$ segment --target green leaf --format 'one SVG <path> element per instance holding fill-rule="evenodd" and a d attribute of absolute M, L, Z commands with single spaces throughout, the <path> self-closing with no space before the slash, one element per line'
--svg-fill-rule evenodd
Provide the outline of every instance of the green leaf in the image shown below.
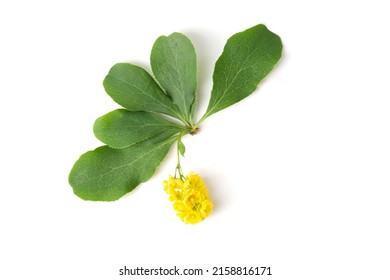
<path fill-rule="evenodd" d="M 174 33 L 168 36 L 160 36 L 156 41 L 153 46 L 151 54 L 151 66 L 154 75 L 160 84 L 166 91 L 168 95 L 172 97 L 173 102 L 177 105 L 187 121 L 191 123 L 191 119 L 195 108 L 193 105 L 195 101 L 195 95 L 197 87 L 197 66 L 195 49 L 190 40 L 184 35 L 180 33 Z"/>
<path fill-rule="evenodd" d="M 244 31 L 236 34 L 229 38 L 225 46 L 222 54 L 217 61 L 215 67 L 213 77 L 213 86 L 210 101 L 205 115 L 203 119 L 241 100 L 251 94 L 256 88 L 259 83 L 273 68 L 281 56 L 282 46 L 280 37 L 267 29 L 265 25 L 260 24 Z"/>
<path fill-rule="evenodd" d="M 179 138 L 178 143 L 178 148 L 181 155 L 184 156 L 185 154 L 186 149 L 185 146 L 182 141 L 181 138 Z"/>
<path fill-rule="evenodd" d="M 157 114 L 148 112 L 132 112 L 122 109 L 118 109 L 107 114 L 97 119 L 94 125 L 94 133 L 97 138 L 104 143 L 113 148 L 124 148 L 159 135 L 164 134 L 168 137 L 184 131 L 186 128 L 173 123 L 165 119 L 161 116 Z"/>
<path fill-rule="evenodd" d="M 180 119 L 180 112 L 176 105 L 174 105 L 171 98 L 164 93 L 164 92 L 149 74 L 143 68 L 127 63 L 118 63 L 113 66 L 104 80 L 103 84 L 106 91 L 112 98 L 116 102 L 125 108 L 131 111 L 145 111 L 162 113 Z"/>
<path fill-rule="evenodd" d="M 131 191 L 142 182 L 148 181 L 168 152 L 171 146 L 176 139 L 174 138 L 163 139 L 159 138 L 154 138 L 149 140 L 141 142 L 127 148 L 121 149 L 114 149 L 107 146 L 103 146 L 83 154 L 75 164 L 72 169 L 69 176 L 69 182 L 72 187 L 75 194 L 84 200 L 101 201 L 114 201 Z"/>

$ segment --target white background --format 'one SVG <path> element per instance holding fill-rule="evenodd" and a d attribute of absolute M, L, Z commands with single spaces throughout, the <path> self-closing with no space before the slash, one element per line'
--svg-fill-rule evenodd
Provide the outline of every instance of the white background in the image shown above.
<path fill-rule="evenodd" d="M 389 69 L 390 63 L 389 10 L 382 1 L 142 1 L 2 1 L 0 5 L 0 113 L 1 127 L 0 224 L 0 279 L 142 279 L 119 276 L 117 271 L 124 266 L 200 268 L 212 270 L 212 266 L 271 266 L 273 275 L 263 279 L 390 279 L 390 202 L 390 131 L 390 100 Z M 197 50 L 199 69 L 199 117 L 205 110 L 209 96 L 213 66 L 229 36 L 262 22 L 282 38 L 284 46 L 283 57 L 277 67 L 251 97 L 203 122 L 200 135 L 184 137 L 187 153 L 182 165 L 186 172 L 195 171 L 204 178 L 215 204 L 215 211 L 207 220 L 195 226 L 185 225 L 175 216 L 160 183 L 174 171 L 175 157 L 172 151 L 150 181 L 139 186 L 135 191 L 112 203 L 85 202 L 74 195 L 66 179 L 73 164 L 82 153 L 101 145 L 94 137 L 91 126 L 96 118 L 118 107 L 104 92 L 102 81 L 113 64 L 126 61 L 141 65 L 149 70 L 149 56 L 154 39 L 178 31 L 190 37 Z M 237 279 L 242 277 L 219 276 L 223 279 Z M 219 277 L 204 276 L 191 278 L 208 279 Z M 247 275 L 244 279 L 258 279 Z"/>

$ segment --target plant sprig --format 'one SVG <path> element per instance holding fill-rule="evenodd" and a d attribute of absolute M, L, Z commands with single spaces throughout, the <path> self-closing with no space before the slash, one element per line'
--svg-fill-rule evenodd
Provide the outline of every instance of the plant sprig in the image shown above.
<path fill-rule="evenodd" d="M 188 134 L 196 134 L 200 125 L 210 116 L 240 101 L 255 91 L 259 83 L 273 68 L 281 57 L 282 45 L 279 36 L 268 30 L 265 25 L 260 24 L 241 32 L 237 33 L 228 39 L 222 54 L 216 62 L 213 77 L 213 86 L 207 110 L 198 121 L 194 120 L 197 101 L 197 63 L 195 49 L 191 42 L 185 35 L 178 33 L 159 37 L 153 46 L 150 59 L 153 76 L 141 67 L 128 63 L 118 63 L 111 68 L 103 83 L 107 95 L 124 108 L 115 110 L 97 119 L 94 125 L 94 135 L 106 145 L 84 154 L 76 161 L 69 175 L 69 182 L 77 196 L 85 200 L 102 201 L 111 201 L 116 200 L 131 191 L 141 183 L 149 180 L 163 160 L 173 144 L 177 142 L 175 177 L 184 181 L 185 177 L 181 168 L 180 159 L 185 153 L 185 147 L 181 139 Z M 197 220 L 193 217 L 187 221 Z"/>

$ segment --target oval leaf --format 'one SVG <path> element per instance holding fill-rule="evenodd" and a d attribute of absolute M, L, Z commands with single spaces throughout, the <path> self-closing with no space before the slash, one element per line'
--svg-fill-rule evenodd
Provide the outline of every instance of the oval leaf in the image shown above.
<path fill-rule="evenodd" d="M 217 61 L 215 67 L 213 77 L 213 86 L 210 101 L 204 118 L 213 114 L 241 100 L 249 95 L 254 91 L 261 80 L 270 72 L 281 57 L 282 45 L 280 37 L 267 29 L 265 25 L 260 24 L 244 31 L 236 34 L 229 38 L 225 46 L 222 54 Z"/>
<path fill-rule="evenodd" d="M 183 157 L 185 156 L 185 152 L 186 150 L 185 146 L 181 140 L 180 138 L 177 145 L 178 145 L 178 148 L 180 153 Z"/>
<path fill-rule="evenodd" d="M 114 149 L 107 146 L 103 146 L 82 155 L 74 165 L 69 176 L 69 182 L 72 187 L 75 194 L 84 200 L 101 201 L 113 201 L 118 199 L 135 188 L 139 184 L 148 180 L 154 173 L 157 168 L 168 152 L 175 139 L 169 138 L 164 140 L 153 138 L 153 139 L 139 143 L 124 149 Z"/>
<path fill-rule="evenodd" d="M 163 91 L 150 75 L 143 68 L 127 63 L 118 63 L 111 68 L 103 83 L 105 89 L 109 96 L 111 96 L 113 100 L 125 108 L 131 111 L 145 111 L 163 113 L 180 119 L 180 112 L 176 105 L 173 104 L 172 99 L 163 92 Z"/>
<path fill-rule="evenodd" d="M 124 148 L 135 144 L 141 141 L 146 140 L 164 133 L 167 137 L 172 136 L 185 130 L 185 128 L 173 123 L 154 113 L 146 112 L 132 112 L 122 109 L 118 109 L 107 114 L 97 119 L 93 127 L 95 135 L 99 140 L 113 148 Z"/>
<path fill-rule="evenodd" d="M 197 87 L 197 66 L 195 49 L 190 40 L 184 35 L 180 33 L 174 33 L 168 36 L 161 36 L 158 38 L 153 46 L 151 54 L 151 65 L 153 73 L 159 83 L 166 91 L 168 95 L 172 97 L 173 102 L 177 105 L 187 121 L 191 122 L 192 114 L 194 109 L 195 95 Z"/>

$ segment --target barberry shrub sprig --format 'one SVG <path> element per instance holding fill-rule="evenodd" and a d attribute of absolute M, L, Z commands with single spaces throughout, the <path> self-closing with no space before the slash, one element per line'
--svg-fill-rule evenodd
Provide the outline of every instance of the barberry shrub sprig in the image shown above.
<path fill-rule="evenodd" d="M 260 24 L 241 32 L 237 33 L 228 39 L 222 54 L 216 62 L 213 75 L 213 85 L 208 106 L 205 113 L 197 122 L 194 118 L 197 102 L 197 60 L 194 46 L 186 36 L 180 33 L 158 37 L 152 48 L 150 62 L 153 76 L 141 67 L 128 63 L 118 63 L 111 68 L 103 83 L 105 89 L 108 95 L 123 108 L 115 110 L 97 119 L 93 128 L 95 136 L 106 145 L 85 153 L 76 161 L 69 175 L 69 182 L 75 194 L 84 200 L 101 201 L 114 201 L 131 191 L 141 183 L 150 179 L 167 154 L 173 144 L 177 142 L 177 163 L 174 176 L 163 182 L 164 190 L 168 193 L 179 218 L 185 222 L 193 224 L 201 221 L 211 213 L 212 205 L 206 188 L 199 175 L 192 173 L 185 176 L 182 171 L 179 158 L 185 154 L 185 147 L 182 140 L 186 134 L 196 134 L 201 123 L 213 114 L 238 102 L 255 91 L 259 83 L 274 67 L 281 56 L 282 44 L 279 36 L 268 30 L 265 25 Z"/>

